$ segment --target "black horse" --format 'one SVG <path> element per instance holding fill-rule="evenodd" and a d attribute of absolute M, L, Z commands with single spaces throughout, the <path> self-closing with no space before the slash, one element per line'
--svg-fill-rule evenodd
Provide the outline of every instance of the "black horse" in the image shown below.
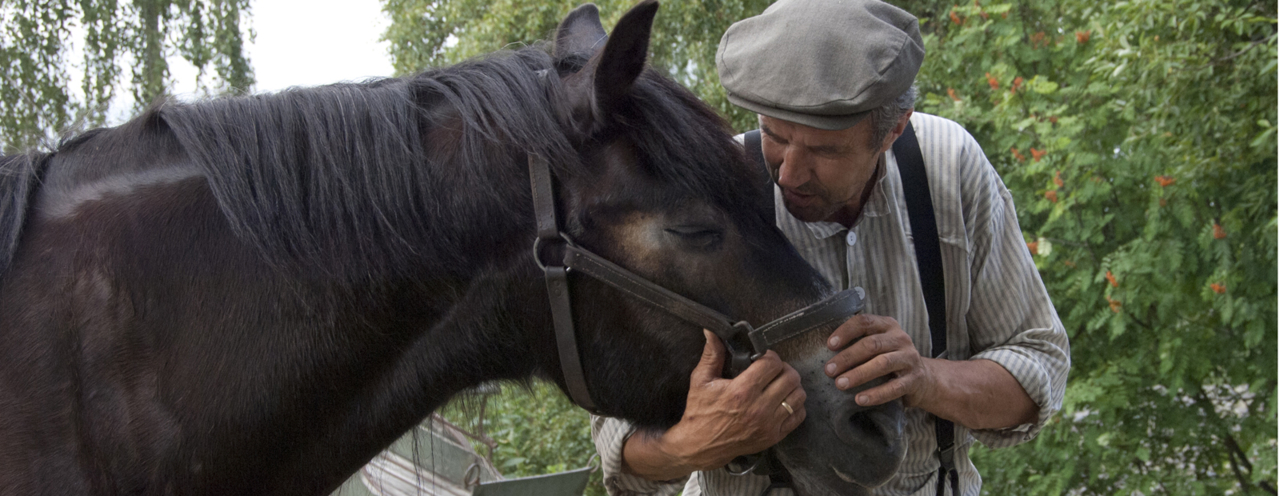
<path fill-rule="evenodd" d="M 542 376 L 563 385 L 544 285 L 530 248 L 535 226 L 526 162 L 530 153 L 550 160 L 561 192 L 561 218 L 576 241 L 645 277 L 729 315 L 761 323 L 825 297 L 831 290 L 787 244 L 762 206 L 767 195 L 722 120 L 687 91 L 643 67 L 656 3 L 647 1 L 626 14 L 606 43 L 594 6 L 581 8 L 563 22 L 552 50 L 532 47 L 409 77 L 187 104 L 164 104 L 117 128 L 94 130 L 64 142 L 55 152 L 0 158 L 0 494 L 325 494 L 453 394 L 484 381 Z M 699 329 L 597 282 L 574 278 L 575 316 L 591 395 L 602 410 L 656 429 L 674 424 L 683 411 L 688 379 L 704 342 Z M 780 447 L 782 458 L 807 494 L 850 493 L 886 480 L 900 457 L 900 409 L 862 411 L 823 380 L 809 381 L 809 421 Z M 820 336 L 787 346 L 784 358 L 820 363 L 825 350 Z"/>

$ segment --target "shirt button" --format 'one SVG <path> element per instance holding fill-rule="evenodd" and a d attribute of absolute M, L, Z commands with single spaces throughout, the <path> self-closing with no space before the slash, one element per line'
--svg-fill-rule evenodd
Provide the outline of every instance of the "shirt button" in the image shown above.
<path fill-rule="evenodd" d="M 857 236 L 855 232 L 849 230 L 846 237 L 846 241 L 849 246 L 855 245 L 857 241 Z"/>

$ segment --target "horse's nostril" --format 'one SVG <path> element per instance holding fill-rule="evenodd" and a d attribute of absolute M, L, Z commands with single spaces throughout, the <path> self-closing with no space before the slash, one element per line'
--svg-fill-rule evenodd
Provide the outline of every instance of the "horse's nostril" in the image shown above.
<path fill-rule="evenodd" d="M 856 437 L 862 439 L 866 439 L 880 436 L 881 432 L 875 420 L 865 411 L 861 411 L 852 414 L 849 420 L 850 427 L 853 431 L 852 434 Z"/>
<path fill-rule="evenodd" d="M 904 432 L 905 421 L 900 401 L 870 408 L 859 407 L 851 402 L 829 417 L 834 434 L 847 449 L 851 448 L 853 453 L 836 459 L 828 460 L 828 466 L 837 478 L 869 488 L 878 486 L 891 478 L 896 472 L 905 454 Z"/>
<path fill-rule="evenodd" d="M 836 434 L 844 442 L 872 452 L 879 450 L 885 455 L 896 455 L 901 449 L 904 424 L 901 407 L 896 404 L 892 404 L 865 410 L 856 410 L 843 417 L 844 422 L 836 427 Z"/>

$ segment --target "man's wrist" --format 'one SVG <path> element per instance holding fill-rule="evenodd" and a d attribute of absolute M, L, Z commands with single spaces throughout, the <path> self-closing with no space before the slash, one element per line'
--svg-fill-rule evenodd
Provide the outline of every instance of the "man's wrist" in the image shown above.
<path fill-rule="evenodd" d="M 922 359 L 922 365 L 927 371 L 928 378 L 920 396 L 913 406 L 926 411 L 936 416 L 976 430 L 1009 428 L 1035 420 L 1039 408 L 1012 375 L 998 363 L 985 359 L 977 359 L 950 361 L 941 359 Z"/>
<path fill-rule="evenodd" d="M 918 408 L 936 414 L 936 405 L 940 399 L 937 394 L 939 390 L 938 383 L 940 377 L 945 374 L 938 369 L 942 360 L 921 356 L 920 361 L 921 374 L 919 380 L 921 381 L 914 394 L 904 398 L 904 406 Z"/>
<path fill-rule="evenodd" d="M 662 482 L 683 479 L 697 470 L 687 465 L 682 457 L 671 449 L 675 443 L 667 443 L 666 439 L 670 431 L 659 434 L 653 434 L 637 431 L 623 443 L 622 469 L 624 473 L 641 477 L 649 480 Z"/>

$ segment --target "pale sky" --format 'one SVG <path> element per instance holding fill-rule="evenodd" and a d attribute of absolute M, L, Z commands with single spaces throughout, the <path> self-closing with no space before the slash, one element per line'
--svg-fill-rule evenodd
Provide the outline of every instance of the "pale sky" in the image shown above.
<path fill-rule="evenodd" d="M 308 86 L 348 80 L 359 80 L 373 76 L 391 76 L 392 70 L 386 42 L 377 41 L 389 24 L 389 19 L 382 13 L 380 0 L 255 0 L 252 4 L 252 22 L 257 34 L 255 42 L 248 46 L 248 53 L 257 78 L 256 91 L 267 91 L 300 85 Z"/>
<path fill-rule="evenodd" d="M 390 76 L 393 72 L 386 42 L 377 41 L 391 21 L 382 13 L 380 0 L 252 0 L 251 22 L 257 38 L 245 47 L 255 74 L 255 92 L 275 91 L 293 86 L 311 86 L 342 81 L 358 81 L 369 77 Z M 181 98 L 192 98 L 196 89 L 195 69 L 177 56 L 170 60 L 171 76 L 174 80 L 174 92 Z M 133 104 L 131 96 L 126 88 L 112 103 L 111 119 L 117 123 L 131 117 Z"/>

